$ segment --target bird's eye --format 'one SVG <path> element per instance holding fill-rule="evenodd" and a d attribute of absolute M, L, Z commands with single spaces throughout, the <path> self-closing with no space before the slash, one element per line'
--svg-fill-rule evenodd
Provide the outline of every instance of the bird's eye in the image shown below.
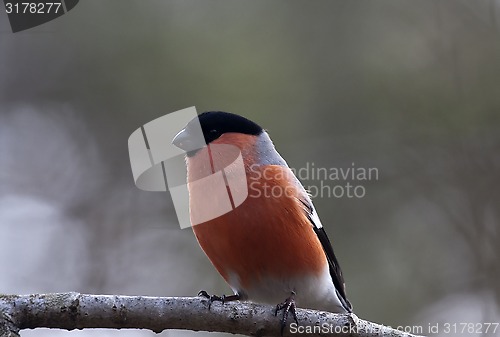
<path fill-rule="evenodd" d="M 218 130 L 214 129 L 213 129 L 209 131 L 212 135 L 214 135 L 218 133 Z"/>

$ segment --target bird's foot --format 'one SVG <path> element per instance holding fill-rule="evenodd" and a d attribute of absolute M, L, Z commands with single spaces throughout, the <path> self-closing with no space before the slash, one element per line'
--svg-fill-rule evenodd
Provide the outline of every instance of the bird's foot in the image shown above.
<path fill-rule="evenodd" d="M 198 296 L 206 298 L 209 300 L 209 310 L 210 310 L 212 303 L 218 301 L 216 302 L 220 302 L 223 304 L 227 302 L 239 300 L 242 298 L 239 294 L 230 295 L 228 296 L 224 295 L 220 296 L 216 295 L 209 295 L 205 290 L 201 290 L 198 294 Z"/>
<path fill-rule="evenodd" d="M 295 292 L 292 292 L 291 296 L 289 297 L 283 302 L 277 305 L 275 311 L 275 316 L 277 316 L 278 311 L 283 310 L 283 315 L 281 321 L 281 336 L 283 336 L 284 328 L 285 328 L 289 313 L 291 313 L 296 323 L 298 324 L 298 320 L 296 314 Z"/>

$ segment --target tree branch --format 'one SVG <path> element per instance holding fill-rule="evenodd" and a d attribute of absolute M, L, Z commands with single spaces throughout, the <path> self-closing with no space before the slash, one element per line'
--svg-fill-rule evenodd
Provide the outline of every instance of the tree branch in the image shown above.
<path fill-rule="evenodd" d="M 209 311 L 207 299 L 195 297 L 151 297 L 135 296 L 91 295 L 75 293 L 56 293 L 51 294 L 17 295 L 0 295 L 0 337 L 10 337 L 19 336 L 19 330 L 45 327 L 62 329 L 107 328 L 117 329 L 125 328 L 148 329 L 158 333 L 166 329 L 182 329 L 198 331 L 212 331 L 234 333 L 255 336 L 280 336 L 279 318 L 274 317 L 274 307 L 246 302 L 214 303 Z M 335 336 L 401 336 L 410 337 L 414 336 L 395 329 L 359 319 L 353 314 L 337 314 L 301 309 L 297 309 L 299 326 L 292 323 L 284 334 L 290 336 L 294 330 L 304 336 L 330 335 L 334 332 L 342 331 Z M 317 329 L 324 327 L 324 331 L 312 330 L 315 325 Z"/>

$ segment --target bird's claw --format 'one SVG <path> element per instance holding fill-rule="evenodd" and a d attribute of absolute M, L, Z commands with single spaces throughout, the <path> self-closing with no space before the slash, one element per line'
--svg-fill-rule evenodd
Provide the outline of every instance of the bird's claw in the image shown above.
<path fill-rule="evenodd" d="M 289 297 L 283 302 L 277 305 L 275 311 L 275 316 L 277 316 L 278 311 L 283 310 L 283 316 L 281 320 L 281 336 L 283 336 L 284 328 L 285 328 L 289 313 L 291 313 L 296 323 L 298 324 L 298 320 L 296 315 L 295 292 L 292 292 L 291 296 Z"/>
<path fill-rule="evenodd" d="M 216 295 L 209 295 L 206 291 L 202 290 L 198 293 L 198 296 L 207 298 L 209 301 L 209 310 L 210 310 L 212 303 L 218 301 L 216 302 L 220 302 L 223 304 L 229 301 L 239 300 L 241 295 L 237 294 L 228 296 L 224 295 L 220 296 Z"/>
<path fill-rule="evenodd" d="M 204 297 L 208 299 L 210 298 L 210 295 L 204 290 L 200 290 L 197 295 L 199 297 Z"/>

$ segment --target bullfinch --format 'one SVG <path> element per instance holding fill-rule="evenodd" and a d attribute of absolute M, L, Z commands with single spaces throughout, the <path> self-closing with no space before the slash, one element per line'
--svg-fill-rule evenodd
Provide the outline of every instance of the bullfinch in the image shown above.
<path fill-rule="evenodd" d="M 209 298 L 211 305 L 213 301 L 249 300 L 262 303 L 277 304 L 275 314 L 283 309 L 281 324 L 282 334 L 290 312 L 296 321 L 295 306 L 338 313 L 352 313 L 352 307 L 347 298 L 343 275 L 329 239 L 307 192 L 284 160 L 276 150 L 267 132 L 257 124 L 239 115 L 218 111 L 208 111 L 189 122 L 173 139 L 173 144 L 186 152 L 190 215 L 194 233 L 202 249 L 217 270 L 233 290 L 235 294 L 228 296 L 211 296 L 205 291 L 200 291 L 199 295 Z M 232 146 L 240 157 L 244 175 L 235 175 L 235 169 L 225 169 L 225 181 L 228 194 L 241 192 L 229 187 L 236 183 L 248 189 L 245 200 L 237 205 L 231 198 L 232 209 L 217 217 L 204 219 L 199 216 L 200 210 L 217 204 L 218 196 L 212 190 L 214 186 L 206 184 L 201 188 L 194 188 L 198 180 L 225 168 L 237 155 L 224 155 L 221 146 Z M 205 146 L 193 146 L 195 135 L 201 127 Z"/>

